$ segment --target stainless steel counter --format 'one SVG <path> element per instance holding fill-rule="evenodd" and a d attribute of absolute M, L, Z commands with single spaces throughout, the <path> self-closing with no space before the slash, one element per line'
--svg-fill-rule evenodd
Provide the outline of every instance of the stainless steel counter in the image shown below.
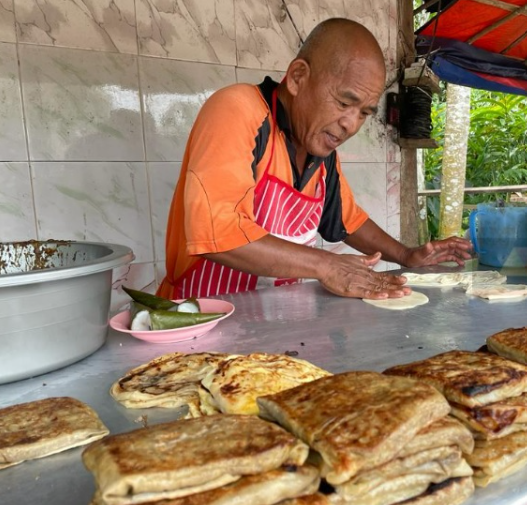
<path fill-rule="evenodd" d="M 527 300 L 508 302 L 491 302 L 466 296 L 461 288 L 417 288 L 431 299 L 429 303 L 408 311 L 389 311 L 368 305 L 360 300 L 339 298 L 328 293 L 315 282 L 223 297 L 235 304 L 236 312 L 209 333 L 197 339 L 174 344 L 149 344 L 111 331 L 107 343 L 96 353 L 80 362 L 58 371 L 15 383 L 0 386 L 0 407 L 52 396 L 73 396 L 92 406 L 113 434 L 141 427 L 140 416 L 146 414 L 150 424 L 175 419 L 180 413 L 164 409 L 129 410 L 116 403 L 108 394 L 111 384 L 129 369 L 164 353 L 174 352 L 222 351 L 244 353 L 258 351 L 274 353 L 297 352 L 299 356 L 335 373 L 351 370 L 368 370 L 381 371 L 390 366 L 428 357 L 434 354 L 453 349 L 475 350 L 483 345 L 487 336 L 504 328 L 527 326 Z M 94 489 L 92 476 L 84 468 L 80 458 L 82 447 L 39 460 L 31 461 L 0 471 L 0 505 L 88 505 Z M 525 505 L 527 501 L 527 469 L 477 492 L 467 505 Z M 509 283 L 526 282 L 525 277 L 509 277 Z"/>

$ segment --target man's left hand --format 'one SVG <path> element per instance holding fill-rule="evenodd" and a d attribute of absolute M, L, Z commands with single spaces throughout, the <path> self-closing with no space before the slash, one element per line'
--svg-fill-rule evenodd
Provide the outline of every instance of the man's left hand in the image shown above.
<path fill-rule="evenodd" d="M 452 237 L 442 240 L 429 242 L 422 246 L 408 249 L 405 264 L 406 267 L 418 267 L 431 265 L 435 265 L 442 262 L 454 261 L 461 266 L 465 265 L 463 261 L 471 258 L 472 245 L 470 241 L 457 237 Z"/>

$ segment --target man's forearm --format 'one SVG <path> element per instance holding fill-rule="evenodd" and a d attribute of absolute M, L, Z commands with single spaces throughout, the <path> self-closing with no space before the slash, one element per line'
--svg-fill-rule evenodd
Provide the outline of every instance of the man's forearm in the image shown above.
<path fill-rule="evenodd" d="M 345 239 L 345 243 L 365 254 L 372 254 L 376 252 L 381 252 L 383 260 L 397 263 L 404 266 L 405 264 L 408 248 L 396 240 L 385 232 L 369 218 L 357 231 L 350 235 Z"/>
<path fill-rule="evenodd" d="M 205 254 L 204 257 L 210 260 L 244 272 L 259 276 L 282 278 L 305 278 L 321 280 L 323 273 L 324 265 L 329 260 L 328 256 L 332 253 L 319 249 L 293 243 L 275 237 L 271 235 L 267 235 L 256 241 L 226 252 Z"/>

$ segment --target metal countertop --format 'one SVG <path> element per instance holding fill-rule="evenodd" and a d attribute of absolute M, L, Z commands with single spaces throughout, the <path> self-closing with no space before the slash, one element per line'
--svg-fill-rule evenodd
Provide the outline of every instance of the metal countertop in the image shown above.
<path fill-rule="evenodd" d="M 34 378 L 0 386 L 0 407 L 53 396 L 71 396 L 85 402 L 95 409 L 112 433 L 125 432 L 142 426 L 140 416 L 147 415 L 150 424 L 176 419 L 182 412 L 166 409 L 129 410 L 116 403 L 108 393 L 110 386 L 128 370 L 159 355 L 176 351 L 186 352 L 217 351 L 245 353 L 259 351 L 272 353 L 297 352 L 298 356 L 334 373 L 355 370 L 383 371 L 387 367 L 425 358 L 452 349 L 477 350 L 488 336 L 505 328 L 527 326 L 527 300 L 491 302 L 467 296 L 461 288 L 415 288 L 429 296 L 430 303 L 411 310 L 393 311 L 377 308 L 356 299 L 339 298 L 328 293 L 315 282 L 220 297 L 235 304 L 235 313 L 207 334 L 194 340 L 171 344 L 150 344 L 111 330 L 106 344 L 91 356 L 66 368 Z M 0 505 L 88 505 L 94 490 L 93 478 L 79 459 L 83 448 L 76 448 L 50 457 L 31 461 L 0 471 Z M 527 467 L 516 474 L 484 489 L 479 488 L 466 505 L 527 505 Z M 526 283 L 526 277 L 508 277 L 508 283 Z"/>

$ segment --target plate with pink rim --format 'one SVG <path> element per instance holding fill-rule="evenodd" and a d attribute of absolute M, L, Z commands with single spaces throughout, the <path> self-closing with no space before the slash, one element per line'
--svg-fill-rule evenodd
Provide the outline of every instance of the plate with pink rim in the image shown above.
<path fill-rule="evenodd" d="M 225 315 L 215 320 L 204 323 L 178 328 L 163 330 L 138 331 L 130 329 L 130 310 L 120 312 L 111 318 L 109 322 L 111 328 L 120 332 L 129 334 L 136 338 L 153 343 L 173 343 L 188 340 L 202 336 L 214 328 L 217 324 L 231 315 L 235 309 L 234 305 L 227 301 L 211 299 L 199 299 L 200 310 L 204 313 L 225 313 Z M 174 300 L 179 303 L 184 300 Z"/>

